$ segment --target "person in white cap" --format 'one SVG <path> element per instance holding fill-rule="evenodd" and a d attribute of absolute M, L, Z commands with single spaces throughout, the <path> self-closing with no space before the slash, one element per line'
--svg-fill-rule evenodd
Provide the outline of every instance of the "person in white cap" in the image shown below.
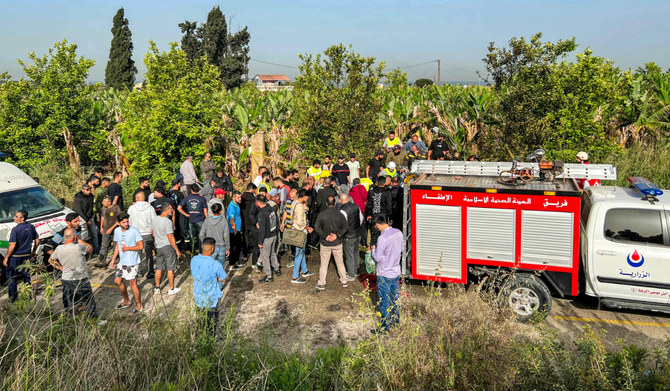
<path fill-rule="evenodd" d="M 602 182 L 598 179 L 594 179 L 580 178 L 581 179 L 574 179 L 581 190 L 587 187 L 594 186 L 600 186 Z M 589 156 L 587 152 L 581 151 L 576 154 L 576 159 L 577 163 L 584 164 L 589 164 Z"/>
<path fill-rule="evenodd" d="M 380 174 L 380 175 L 392 178 L 397 176 L 396 164 L 393 162 L 389 162 L 387 166 Z"/>

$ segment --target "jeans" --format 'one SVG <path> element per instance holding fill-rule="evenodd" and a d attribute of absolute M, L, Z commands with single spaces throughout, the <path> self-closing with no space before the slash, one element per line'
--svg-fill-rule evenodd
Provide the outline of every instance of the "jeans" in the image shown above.
<path fill-rule="evenodd" d="M 8 283 L 8 293 L 10 302 L 15 302 L 18 298 L 17 278 L 22 278 L 22 283 L 31 283 L 31 278 L 29 272 L 24 268 L 20 268 L 18 267 L 29 262 L 30 256 L 20 257 L 10 256 L 5 272 Z"/>
<path fill-rule="evenodd" d="M 382 316 L 380 330 L 385 331 L 399 323 L 399 302 L 398 297 L 399 277 L 391 278 L 377 276 L 377 292 L 379 299 L 379 309 Z"/>
<path fill-rule="evenodd" d="M 215 246 L 213 254 L 211 255 L 214 260 L 218 261 L 223 266 L 225 271 L 225 263 L 226 257 L 225 255 L 226 251 L 226 247 L 224 246 L 217 246 L 219 245 Z"/>
<path fill-rule="evenodd" d="M 292 279 L 298 279 L 301 268 L 304 275 L 308 270 L 306 265 L 306 261 L 305 248 L 306 243 L 303 243 L 303 247 L 295 247 L 295 254 Z"/>
<path fill-rule="evenodd" d="M 360 240 L 360 236 L 356 236 L 354 237 L 345 237 L 344 240 L 343 247 L 345 263 L 348 278 L 349 277 L 355 277 L 358 273 L 360 263 L 359 248 Z"/>
<path fill-rule="evenodd" d="M 190 232 L 191 250 L 192 254 L 195 255 L 196 251 L 200 252 L 200 246 L 199 235 L 203 225 L 205 221 L 201 221 L 196 223 L 189 223 L 190 228 Z"/>
<path fill-rule="evenodd" d="M 280 268 L 278 261 L 276 249 L 277 240 L 277 236 L 273 235 L 264 239 L 263 246 L 260 250 L 260 258 L 262 262 L 263 267 L 263 271 L 268 277 L 272 277 L 272 268 L 277 272 Z"/>
<path fill-rule="evenodd" d="M 154 275 L 154 254 L 155 246 L 154 237 L 150 234 L 147 235 L 142 235 L 142 238 L 144 246 L 144 250 L 143 250 L 145 261 L 141 263 L 142 266 L 140 272 L 144 275 L 145 270 L 148 277 Z"/>
<path fill-rule="evenodd" d="M 242 253 L 243 249 L 244 242 L 242 232 L 238 231 L 237 233 L 231 233 L 230 236 L 231 248 L 230 250 L 229 263 L 231 266 L 237 264 L 240 260 L 240 254 Z"/>
<path fill-rule="evenodd" d="M 216 333 L 216 328 L 218 323 L 219 315 L 217 307 L 206 308 L 202 307 L 197 307 L 198 313 L 198 324 L 200 328 L 205 330 L 205 331 L 209 337 L 215 337 Z"/>
<path fill-rule="evenodd" d="M 96 304 L 94 298 L 92 289 L 88 277 L 81 280 L 62 280 L 63 294 L 63 301 L 65 305 L 65 311 L 70 315 L 75 315 L 77 309 L 81 304 L 85 305 L 89 317 L 97 318 Z"/>
<path fill-rule="evenodd" d="M 93 248 L 92 253 L 95 254 L 99 254 L 100 250 L 99 233 L 99 227 L 97 226 L 94 218 L 91 218 L 90 221 L 91 224 L 88 227 L 91 243 L 91 244 Z"/>

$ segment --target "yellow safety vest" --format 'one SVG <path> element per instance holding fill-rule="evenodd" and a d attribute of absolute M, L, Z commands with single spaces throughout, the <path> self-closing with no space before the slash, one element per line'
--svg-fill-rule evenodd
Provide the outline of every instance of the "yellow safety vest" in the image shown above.
<path fill-rule="evenodd" d="M 309 168 L 307 172 L 308 174 L 308 176 L 312 176 L 313 177 L 318 181 L 320 178 L 322 174 L 322 170 L 319 168 L 320 169 L 315 169 L 313 166 Z"/>
<path fill-rule="evenodd" d="M 387 148 L 390 148 L 396 145 L 400 145 L 400 141 L 399 137 L 396 136 L 392 141 L 388 136 L 386 139 Z"/>
<path fill-rule="evenodd" d="M 389 171 L 388 168 L 385 168 L 384 171 L 386 173 L 386 177 L 387 176 L 395 177 L 397 173 L 397 169 L 392 171 Z"/>
<path fill-rule="evenodd" d="M 369 189 L 372 184 L 372 180 L 371 180 L 368 178 L 361 178 L 360 181 L 361 185 L 364 185 L 366 189 L 366 191 L 369 191 Z"/>
<path fill-rule="evenodd" d="M 268 194 L 271 189 L 271 188 L 267 183 L 261 182 L 260 183 L 257 190 L 257 194 L 261 193 L 260 192 L 260 188 L 262 187 L 266 187 Z"/>

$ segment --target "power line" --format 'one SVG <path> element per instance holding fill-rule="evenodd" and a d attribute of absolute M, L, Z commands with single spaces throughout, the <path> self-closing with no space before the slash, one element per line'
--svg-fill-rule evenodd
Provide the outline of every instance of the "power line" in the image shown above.
<path fill-rule="evenodd" d="M 252 61 L 269 65 L 271 65 L 289 68 L 295 69 L 299 69 L 298 67 L 294 66 L 281 64 L 270 62 L 250 58 L 250 61 Z"/>

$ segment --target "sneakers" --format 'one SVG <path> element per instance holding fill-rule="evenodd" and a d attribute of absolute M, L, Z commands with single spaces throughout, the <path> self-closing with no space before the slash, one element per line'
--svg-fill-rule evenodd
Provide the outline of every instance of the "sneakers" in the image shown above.
<path fill-rule="evenodd" d="M 347 288 L 348 286 L 348 284 L 347 283 L 343 283 L 342 286 L 343 288 Z"/>
<path fill-rule="evenodd" d="M 356 280 L 356 277 L 354 276 L 347 276 L 347 281 L 351 282 Z"/>
<path fill-rule="evenodd" d="M 308 281 L 304 278 L 300 278 L 300 277 L 298 278 L 293 278 L 291 281 L 291 283 L 300 284 L 305 283 Z"/>
<path fill-rule="evenodd" d="M 153 294 L 156 295 L 160 295 L 161 293 L 161 292 L 160 288 L 156 287 L 153 290 Z"/>
<path fill-rule="evenodd" d="M 274 274 L 279 277 L 280 275 L 281 277 L 281 269 L 278 269 L 274 271 Z"/>
<path fill-rule="evenodd" d="M 307 272 L 302 273 L 302 277 L 308 277 L 313 275 L 314 274 L 313 272 L 308 270 Z"/>
<path fill-rule="evenodd" d="M 143 307 L 139 309 L 136 308 L 132 310 L 132 314 L 135 315 L 136 315 L 143 312 L 144 311 L 144 307 Z"/>
<path fill-rule="evenodd" d="M 325 290 L 325 285 L 317 284 L 316 287 L 316 289 L 321 291 Z"/>
<path fill-rule="evenodd" d="M 243 263 L 241 264 L 237 264 L 233 266 L 232 270 L 235 271 L 243 269 L 245 266 L 245 264 Z"/>
<path fill-rule="evenodd" d="M 181 289 L 177 287 L 174 288 L 169 290 L 168 291 L 168 295 L 174 295 L 178 293 Z"/>
<path fill-rule="evenodd" d="M 259 280 L 259 284 L 260 283 L 274 282 L 274 278 L 270 276 L 266 276 Z"/>
<path fill-rule="evenodd" d="M 289 268 L 294 266 L 294 262 L 293 260 L 287 264 L 288 269 Z"/>
<path fill-rule="evenodd" d="M 262 273 L 262 270 L 260 266 L 256 265 L 252 265 L 252 269 L 256 272 L 258 273 Z"/>

